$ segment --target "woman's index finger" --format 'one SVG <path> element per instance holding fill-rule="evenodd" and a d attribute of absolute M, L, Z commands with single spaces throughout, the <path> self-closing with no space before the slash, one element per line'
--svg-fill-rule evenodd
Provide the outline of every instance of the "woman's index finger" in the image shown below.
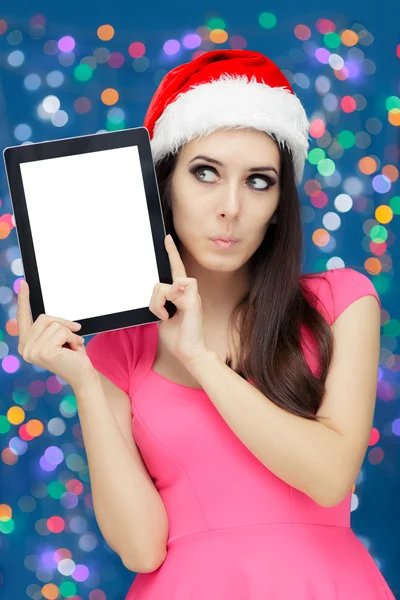
<path fill-rule="evenodd" d="M 25 339 L 31 328 L 33 323 L 30 308 L 28 288 L 27 284 L 21 280 L 18 295 L 18 307 L 17 316 L 18 334 L 20 339 Z"/>

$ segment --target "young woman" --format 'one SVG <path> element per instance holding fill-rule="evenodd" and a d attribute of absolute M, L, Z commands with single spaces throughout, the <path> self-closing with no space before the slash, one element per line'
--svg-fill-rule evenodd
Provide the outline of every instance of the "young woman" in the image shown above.
<path fill-rule="evenodd" d="M 137 573 L 126 600 L 355 600 L 395 599 L 365 546 L 358 539 L 350 527 L 350 499 L 368 445 L 374 413 L 379 356 L 380 300 L 368 277 L 350 267 L 306 275 L 302 271 L 302 230 L 300 204 L 296 186 L 301 180 L 308 147 L 308 122 L 303 108 L 283 74 L 266 56 L 253 51 L 220 50 L 207 53 L 167 73 L 152 99 L 144 122 L 150 135 L 167 234 L 165 241 L 174 283 L 155 285 L 149 308 L 161 321 L 95 335 L 85 347 L 77 341 L 74 352 L 61 348 L 65 340 L 75 344 L 74 324 L 43 315 L 29 330 L 27 317 L 21 317 L 25 358 L 33 362 L 32 349 L 57 338 L 65 362 L 50 361 L 51 352 L 39 351 L 44 365 L 65 378 L 75 391 L 90 473 L 95 515 L 105 538 L 130 570 Z M 176 305 L 176 313 L 170 318 L 164 306 L 167 299 Z M 25 289 L 20 295 L 21 309 L 27 305 Z"/>

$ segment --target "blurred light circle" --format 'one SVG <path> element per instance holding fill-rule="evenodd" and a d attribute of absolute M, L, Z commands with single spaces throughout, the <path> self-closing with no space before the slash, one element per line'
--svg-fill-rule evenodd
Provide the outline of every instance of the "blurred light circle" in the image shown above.
<path fill-rule="evenodd" d="M 328 158 L 325 158 L 318 163 L 317 168 L 318 171 L 321 175 L 326 176 L 332 175 L 335 170 L 335 165 L 334 161 Z"/>
<path fill-rule="evenodd" d="M 25 56 L 23 52 L 19 50 L 15 50 L 10 53 L 7 58 L 7 61 L 11 67 L 18 67 L 22 65 L 25 59 Z"/>
<path fill-rule="evenodd" d="M 49 86 L 55 88 L 55 87 L 59 87 L 64 81 L 64 76 L 62 72 L 58 70 L 54 70 L 47 74 L 46 79 L 47 82 Z"/>
<path fill-rule="evenodd" d="M 315 87 L 318 93 L 322 94 L 326 94 L 330 90 L 331 86 L 331 81 L 325 76 L 321 76 L 323 75 L 317 77 L 315 83 Z"/>
<path fill-rule="evenodd" d="M 215 29 L 210 32 L 210 33 L 209 37 L 212 42 L 217 44 L 221 44 L 225 43 L 228 39 L 228 34 L 225 30 L 221 29 Z"/>
<path fill-rule="evenodd" d="M 342 193 L 337 196 L 336 197 L 334 201 L 334 205 L 337 211 L 342 212 L 347 212 L 351 209 L 353 205 L 353 201 L 351 197 L 348 194 Z"/>
<path fill-rule="evenodd" d="M 330 144 L 332 139 L 330 133 L 327 131 L 325 131 L 323 135 L 317 139 L 317 145 L 322 148 L 327 148 Z"/>
<path fill-rule="evenodd" d="M 37 107 L 37 113 L 40 119 L 45 120 L 50 120 L 50 116 L 51 116 L 44 108 L 42 103 L 40 103 Z"/>
<path fill-rule="evenodd" d="M 43 51 L 48 55 L 53 55 L 57 54 L 59 50 L 57 41 L 55 40 L 48 40 L 43 46 Z"/>
<path fill-rule="evenodd" d="M 197 48 L 201 43 L 201 37 L 197 34 L 188 34 L 184 36 L 183 40 L 183 44 L 186 48 L 190 49 Z"/>
<path fill-rule="evenodd" d="M 395 196 L 391 198 L 390 202 L 390 206 L 393 211 L 394 214 L 399 215 L 400 215 L 400 196 Z"/>
<path fill-rule="evenodd" d="M 366 148 L 370 145 L 371 141 L 371 139 L 368 133 L 364 132 L 360 131 L 362 132 L 357 132 L 355 136 L 355 142 L 357 147 L 361 149 L 365 149 Z"/>
<path fill-rule="evenodd" d="M 305 41 L 303 44 L 303 49 L 306 55 L 311 57 L 315 57 L 315 53 L 318 47 L 318 45 L 316 43 L 309 40 L 310 41 Z"/>
<path fill-rule="evenodd" d="M 61 127 L 65 125 L 68 121 L 68 115 L 64 110 L 60 110 L 51 115 L 51 120 L 54 126 Z"/>
<path fill-rule="evenodd" d="M 389 179 L 392 183 L 396 181 L 399 177 L 399 170 L 393 165 L 388 164 L 384 166 L 382 170 L 382 174 L 389 178 Z"/>
<path fill-rule="evenodd" d="M 215 29 L 225 29 L 226 25 L 225 21 L 223 19 L 217 18 L 211 18 L 207 23 L 207 25 L 210 30 Z"/>
<path fill-rule="evenodd" d="M 310 87 L 310 81 L 307 75 L 303 73 L 296 73 L 294 77 L 294 82 L 301 88 L 306 89 Z"/>
<path fill-rule="evenodd" d="M 349 113 L 353 112 L 356 108 L 356 102 L 354 98 L 350 96 L 344 96 L 341 101 L 341 106 L 343 111 L 347 113 Z"/>
<path fill-rule="evenodd" d="M 58 45 L 59 49 L 63 52 L 71 52 L 75 47 L 75 43 L 74 39 L 70 36 L 64 36 L 58 41 Z"/>
<path fill-rule="evenodd" d="M 337 256 L 328 259 L 327 264 L 327 269 L 330 270 L 344 268 L 345 264 L 342 258 Z"/>
<path fill-rule="evenodd" d="M 286 69 L 281 69 L 281 71 L 286 78 L 289 82 L 292 85 L 294 82 L 294 76 L 292 72 Z"/>
<path fill-rule="evenodd" d="M 375 217 L 379 223 L 383 224 L 387 224 L 393 220 L 393 212 L 390 206 L 385 205 L 381 205 L 376 208 L 375 215 Z"/>
<path fill-rule="evenodd" d="M 351 30 L 347 29 L 342 32 L 340 37 L 342 42 L 345 46 L 355 46 L 357 43 L 359 39 L 357 33 Z"/>
<path fill-rule="evenodd" d="M 101 99 L 104 104 L 108 105 L 112 105 L 116 103 L 119 99 L 119 94 L 116 89 L 110 88 L 106 88 L 101 94 Z"/>
<path fill-rule="evenodd" d="M 373 35 L 371 33 L 364 29 L 362 29 L 362 30 L 358 32 L 359 38 L 359 43 L 365 46 L 369 46 L 373 43 L 374 39 Z"/>
<path fill-rule="evenodd" d="M 351 131 L 347 130 L 342 130 L 338 135 L 337 141 L 344 149 L 348 149 L 352 147 L 354 145 L 355 141 L 355 136 Z"/>
<path fill-rule="evenodd" d="M 133 42 L 128 46 L 128 51 L 129 55 L 133 58 L 141 58 L 145 53 L 146 49 L 145 45 L 141 42 Z"/>
<path fill-rule="evenodd" d="M 312 164 L 316 165 L 324 159 L 326 155 L 324 150 L 319 148 L 313 148 L 308 154 L 308 161 Z"/>
<path fill-rule="evenodd" d="M 310 201 L 312 205 L 316 208 L 323 208 L 327 205 L 328 201 L 328 197 L 326 193 L 321 191 L 316 195 L 310 197 Z"/>
<path fill-rule="evenodd" d="M 330 187 L 336 187 L 341 184 L 341 179 L 342 179 L 340 174 L 336 169 L 335 172 L 330 175 L 328 175 L 324 176 L 325 184 Z"/>
<path fill-rule="evenodd" d="M 320 229 L 315 230 L 312 235 L 312 240 L 315 245 L 319 247 L 323 247 L 327 245 L 329 243 L 330 239 L 330 235 L 328 231 L 324 229 L 320 228 Z"/>
<path fill-rule="evenodd" d="M 353 61 L 360 63 L 364 60 L 365 56 L 364 52 L 359 48 L 353 47 L 351 48 L 350 48 L 347 54 L 348 58 Z"/>
<path fill-rule="evenodd" d="M 362 180 L 356 177 L 349 177 L 344 180 L 343 187 L 344 191 L 351 196 L 356 196 L 362 193 L 363 191 L 363 185 Z"/>
<path fill-rule="evenodd" d="M 369 59 L 365 59 L 361 64 L 360 62 L 360 70 L 363 74 L 368 75 L 374 74 L 376 70 L 376 66 L 373 61 Z"/>
<path fill-rule="evenodd" d="M 385 103 L 386 109 L 387 110 L 389 111 L 393 109 L 400 109 L 400 98 L 397 96 L 391 96 L 387 98 Z"/>
<path fill-rule="evenodd" d="M 32 134 L 32 130 L 30 126 L 27 124 L 22 123 L 22 124 L 17 125 L 14 130 L 14 135 L 18 141 L 25 141 L 30 138 Z"/>
<path fill-rule="evenodd" d="M 93 53 L 93 55 L 97 63 L 102 64 L 106 63 L 108 60 L 110 55 L 110 51 L 106 48 L 102 47 L 98 47 Z"/>
<path fill-rule="evenodd" d="M 372 117 L 366 120 L 366 128 L 369 133 L 373 134 L 377 134 L 381 132 L 382 128 L 382 122 L 376 117 Z"/>
<path fill-rule="evenodd" d="M 396 126 L 400 126 L 400 109 L 394 108 L 395 109 L 391 109 L 388 113 L 388 121 L 391 125 Z"/>
<path fill-rule="evenodd" d="M 315 55 L 318 61 L 323 64 L 328 64 L 329 62 L 330 57 L 330 53 L 327 49 L 323 48 L 317 48 L 315 52 Z"/>
<path fill-rule="evenodd" d="M 299 39 L 303 41 L 308 40 L 311 36 L 311 29 L 305 25 L 300 24 L 295 27 L 294 32 L 295 36 Z"/>
<path fill-rule="evenodd" d="M 372 183 L 372 185 L 375 191 L 379 193 L 387 193 L 391 188 L 391 182 L 389 178 L 384 175 L 377 175 L 373 178 Z"/>
<path fill-rule="evenodd" d="M 340 228 L 341 224 L 341 220 L 338 214 L 333 212 L 327 212 L 323 217 L 322 222 L 324 227 L 329 231 L 335 231 Z"/>
<path fill-rule="evenodd" d="M 90 99 L 86 97 L 78 97 L 74 102 L 74 108 L 77 113 L 83 114 L 88 112 L 91 108 L 92 104 Z"/>
<path fill-rule="evenodd" d="M 328 93 L 323 99 L 323 104 L 327 111 L 334 111 L 337 109 L 338 105 L 338 98 L 332 93 Z"/>
<path fill-rule="evenodd" d="M 105 24 L 100 26 L 97 30 L 97 36 L 103 41 L 109 41 L 114 35 L 114 29 L 111 25 L 107 24 Z"/>
<path fill-rule="evenodd" d="M 122 108 L 118 107 L 113 107 L 108 111 L 107 116 L 107 120 L 108 118 L 111 122 L 115 124 L 119 123 L 124 120 L 126 116 L 124 111 Z"/>
<path fill-rule="evenodd" d="M 75 67 L 75 68 L 73 72 L 75 78 L 79 81 L 87 81 L 91 79 L 93 75 L 93 71 L 91 67 L 89 65 L 85 64 L 80 64 Z"/>
<path fill-rule="evenodd" d="M 39 75 L 35 73 L 30 73 L 32 74 L 27 75 L 24 80 L 24 86 L 25 86 L 27 90 L 32 91 L 36 90 L 40 87 L 41 83 L 41 79 Z"/>
<path fill-rule="evenodd" d="M 112 52 L 109 57 L 108 62 L 109 66 L 113 68 L 120 68 L 124 63 L 124 59 L 125 61 L 123 54 L 119 52 Z"/>
<path fill-rule="evenodd" d="M 164 43 L 163 48 L 165 54 L 169 55 L 173 55 L 177 53 L 180 49 L 180 44 L 178 40 L 174 39 L 170 39 Z"/>
<path fill-rule="evenodd" d="M 271 29 L 275 27 L 277 22 L 277 18 L 276 17 L 273 13 L 268 12 L 264 12 L 259 15 L 258 21 L 261 27 L 262 27 L 266 29 Z"/>
<path fill-rule="evenodd" d="M 150 60 L 146 57 L 144 56 L 133 60 L 133 69 L 137 72 L 142 72 L 146 71 L 149 67 L 150 63 Z"/>
<path fill-rule="evenodd" d="M 329 32 L 324 35 L 323 41 L 324 39 L 324 43 L 328 48 L 335 49 L 339 47 L 341 43 L 341 39 L 339 35 L 335 32 Z"/>
<path fill-rule="evenodd" d="M 344 65 L 344 61 L 342 57 L 340 55 L 336 54 L 331 54 L 329 58 L 329 64 L 334 70 L 338 70 L 342 69 Z"/>
<path fill-rule="evenodd" d="M 61 52 L 58 57 L 58 62 L 63 66 L 71 66 L 74 62 L 76 57 L 74 53 L 72 52 Z"/>
<path fill-rule="evenodd" d="M 363 110 L 365 109 L 367 105 L 367 101 L 365 97 L 361 94 L 358 93 L 353 96 L 353 97 L 356 103 L 356 110 L 359 111 Z"/>
<path fill-rule="evenodd" d="M 6 38 L 8 43 L 11 45 L 17 45 L 21 43 L 23 39 L 22 31 L 18 30 L 14 30 L 8 34 Z"/>
<path fill-rule="evenodd" d="M 316 28 L 319 33 L 324 34 L 335 31 L 335 23 L 330 20 L 323 18 L 321 18 L 317 20 L 316 24 Z"/>
<path fill-rule="evenodd" d="M 384 226 L 380 225 L 376 225 L 371 228 L 371 229 L 369 233 L 370 238 L 375 242 L 377 243 L 381 243 L 386 241 L 388 237 L 388 232 L 386 228 Z"/>
<path fill-rule="evenodd" d="M 92 56 L 89 55 L 84 57 L 80 59 L 80 64 L 85 64 L 89 66 L 93 71 L 97 67 L 97 63 L 96 59 Z"/>
<path fill-rule="evenodd" d="M 352 61 L 346 61 L 345 64 L 344 70 L 346 70 L 346 74 L 348 78 L 354 78 L 358 77 L 360 71 L 359 66 L 356 62 Z"/>
<path fill-rule="evenodd" d="M 44 36 L 45 32 L 45 27 L 41 25 L 36 25 L 34 26 L 29 28 L 29 34 L 32 39 L 38 40 L 42 38 Z"/>
<path fill-rule="evenodd" d="M 52 114 L 58 111 L 60 107 L 60 101 L 57 97 L 53 95 L 49 95 L 43 99 L 42 104 L 44 109 L 47 113 Z"/>
<path fill-rule="evenodd" d="M 312 207 L 308 206 L 302 205 L 301 210 L 301 214 L 302 222 L 305 223 L 311 223 L 315 218 L 315 211 Z"/>
<path fill-rule="evenodd" d="M 319 138 L 325 134 L 326 128 L 325 122 L 321 119 L 314 119 L 311 124 L 310 127 L 310 135 L 315 138 Z"/>
<path fill-rule="evenodd" d="M 365 175 L 369 175 L 373 173 L 377 170 L 378 166 L 376 161 L 373 157 L 369 156 L 366 156 L 359 160 L 358 165 L 359 170 Z"/>
<path fill-rule="evenodd" d="M 231 36 L 229 40 L 229 44 L 232 49 L 245 49 L 247 44 L 247 43 L 246 39 L 242 36 L 237 35 L 235 36 Z"/>

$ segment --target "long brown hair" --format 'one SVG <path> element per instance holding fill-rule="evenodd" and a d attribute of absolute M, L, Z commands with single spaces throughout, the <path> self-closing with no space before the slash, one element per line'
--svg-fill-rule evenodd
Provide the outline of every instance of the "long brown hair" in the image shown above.
<path fill-rule="evenodd" d="M 302 274 L 301 269 L 303 254 L 303 239 L 300 201 L 296 185 L 291 154 L 285 145 L 279 145 L 281 164 L 280 182 L 281 186 L 280 200 L 276 213 L 276 223 L 270 223 L 262 243 L 250 260 L 251 283 L 249 291 L 240 301 L 231 314 L 229 321 L 230 328 L 240 318 L 237 373 L 252 382 L 266 397 L 280 407 L 296 415 L 316 421 L 323 417 L 316 416 L 325 391 L 325 383 L 333 353 L 333 336 L 330 326 L 315 306 L 316 297 L 308 287 L 302 287 L 301 278 L 320 276 L 325 272 Z M 180 241 L 174 229 L 171 206 L 171 179 L 180 153 L 170 153 L 155 167 L 167 235 L 171 234 L 178 248 Z M 309 329 L 317 344 L 320 368 L 318 378 L 310 371 L 302 351 L 300 337 L 300 328 L 302 324 Z M 227 357 L 226 364 L 232 368 L 232 357 Z"/>

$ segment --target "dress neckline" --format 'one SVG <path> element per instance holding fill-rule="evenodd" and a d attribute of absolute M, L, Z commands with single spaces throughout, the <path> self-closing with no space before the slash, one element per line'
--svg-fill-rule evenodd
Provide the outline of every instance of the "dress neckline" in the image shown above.
<path fill-rule="evenodd" d="M 150 372 L 156 377 L 171 385 L 196 392 L 206 393 L 203 388 L 197 388 L 189 386 L 179 383 L 167 378 L 156 371 L 153 366 L 155 361 L 156 351 L 157 350 L 159 333 L 158 329 L 157 322 L 154 323 L 155 334 L 155 338 L 153 346 L 154 350 L 151 363 Z"/>

